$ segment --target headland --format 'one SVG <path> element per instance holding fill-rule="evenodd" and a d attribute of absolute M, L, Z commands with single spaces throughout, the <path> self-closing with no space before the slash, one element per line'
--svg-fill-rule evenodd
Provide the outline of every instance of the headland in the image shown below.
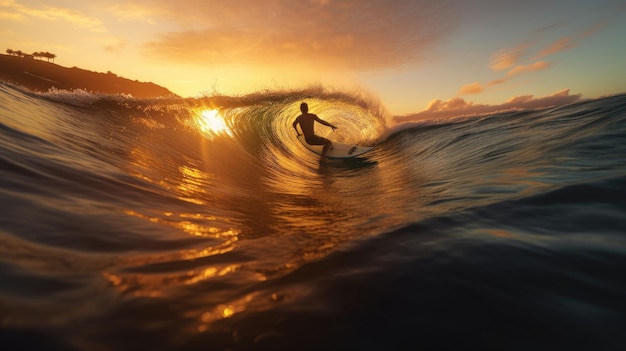
<path fill-rule="evenodd" d="M 173 97 L 178 96 L 165 88 L 150 82 L 140 82 L 121 77 L 111 72 L 102 73 L 85 70 L 76 67 L 68 68 L 53 63 L 31 58 L 12 56 L 0 54 L 0 81 L 24 87 L 30 90 L 41 92 L 46 92 L 54 88 L 62 90 L 74 90 L 78 89 L 101 94 L 128 94 L 138 98 Z"/>

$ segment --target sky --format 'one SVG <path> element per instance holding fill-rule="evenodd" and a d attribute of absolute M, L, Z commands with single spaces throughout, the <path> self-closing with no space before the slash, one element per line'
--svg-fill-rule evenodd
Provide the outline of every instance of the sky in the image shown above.
<path fill-rule="evenodd" d="M 427 114 L 440 115 L 495 111 L 502 108 L 553 105 L 626 92 L 626 0 L 456 0 L 116 0 L 73 1 L 69 0 L 0 0 L 0 41 L 9 49 L 26 52 L 47 51 L 57 55 L 55 63 L 67 67 L 76 67 L 101 72 L 110 71 L 126 78 L 159 84 L 184 97 L 218 94 L 239 95 L 258 91 L 296 89 L 313 85 L 371 96 L 379 100 L 390 114 L 414 118 Z"/>

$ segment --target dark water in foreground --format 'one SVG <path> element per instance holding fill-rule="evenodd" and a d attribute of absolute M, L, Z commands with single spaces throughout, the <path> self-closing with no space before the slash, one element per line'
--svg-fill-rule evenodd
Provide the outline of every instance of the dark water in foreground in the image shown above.
<path fill-rule="evenodd" d="M 36 95 L 0 85 L 0 342 L 2 349 L 61 350 L 416 350 L 472 348 L 502 350 L 626 350 L 626 96 L 622 95 L 555 108 L 401 126 L 390 129 L 371 105 L 339 94 L 267 94 L 221 102 L 217 107 L 214 100 L 146 100 L 60 92 Z M 341 128 L 336 132 L 317 129 L 334 140 L 377 145 L 364 159 L 321 161 L 298 143 L 291 124 L 305 95 L 312 111 Z"/>

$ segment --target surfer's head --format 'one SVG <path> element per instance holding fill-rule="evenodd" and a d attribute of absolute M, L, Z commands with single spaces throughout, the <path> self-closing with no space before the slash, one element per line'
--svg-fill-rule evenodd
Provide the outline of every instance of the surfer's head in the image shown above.
<path fill-rule="evenodd" d="M 308 104 L 306 102 L 302 102 L 300 106 L 300 108 L 303 113 L 307 113 L 308 111 Z"/>

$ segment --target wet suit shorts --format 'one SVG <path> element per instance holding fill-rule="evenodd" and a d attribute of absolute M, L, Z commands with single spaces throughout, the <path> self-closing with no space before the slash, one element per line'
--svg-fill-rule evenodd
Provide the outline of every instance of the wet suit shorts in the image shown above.
<path fill-rule="evenodd" d="M 328 139 L 315 135 L 311 135 L 313 136 L 305 136 L 305 138 L 306 142 L 310 145 L 323 145 L 327 143 L 328 141 Z"/>

